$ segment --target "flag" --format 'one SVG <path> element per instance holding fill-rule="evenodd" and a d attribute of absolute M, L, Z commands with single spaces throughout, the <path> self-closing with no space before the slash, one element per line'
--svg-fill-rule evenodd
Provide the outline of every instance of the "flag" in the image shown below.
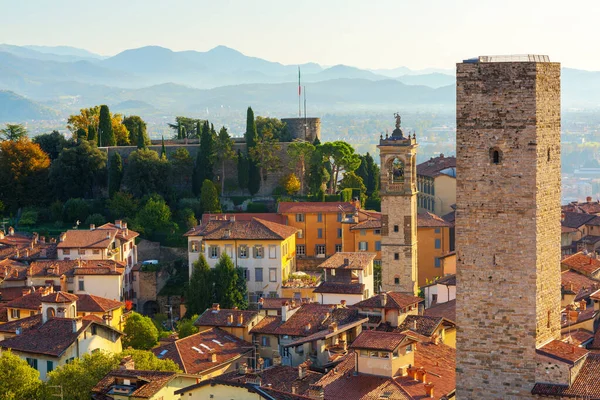
<path fill-rule="evenodd" d="M 301 81 L 300 68 L 298 65 L 298 96 L 301 96 Z"/>

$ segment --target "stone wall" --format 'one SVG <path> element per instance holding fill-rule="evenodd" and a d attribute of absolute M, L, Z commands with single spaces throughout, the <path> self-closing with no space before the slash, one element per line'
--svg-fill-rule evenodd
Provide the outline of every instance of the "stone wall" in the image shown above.
<path fill-rule="evenodd" d="M 457 200 L 456 223 L 457 273 L 457 398 L 530 398 L 532 388 L 536 381 L 536 348 L 560 335 L 560 65 L 555 63 L 511 62 L 489 63 L 478 62 L 457 64 Z"/>
<path fill-rule="evenodd" d="M 293 139 L 300 139 L 305 140 L 311 143 L 317 138 L 321 139 L 321 125 L 320 118 L 285 118 L 280 120 L 287 124 L 288 131 Z"/>

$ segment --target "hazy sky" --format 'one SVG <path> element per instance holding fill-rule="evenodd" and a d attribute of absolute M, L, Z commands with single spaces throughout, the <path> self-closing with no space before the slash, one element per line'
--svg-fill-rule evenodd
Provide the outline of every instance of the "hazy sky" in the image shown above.
<path fill-rule="evenodd" d="M 512 54 L 533 53 L 550 55 L 552 61 L 560 61 L 566 66 L 600 71 L 600 54 L 597 50 L 599 0 L 556 1 L 552 0 L 393 0 L 211 0 L 118 0 L 89 1 L 85 0 L 0 0 L 0 43 L 75 46 L 106 55 L 112 55 L 126 49 L 150 45 L 159 45 L 175 50 L 207 50 L 221 44 L 237 49 L 245 54 L 290 64 L 313 61 L 324 65 L 345 64 L 364 68 L 425 67 L 451 68 L 462 59 L 485 54 Z"/>

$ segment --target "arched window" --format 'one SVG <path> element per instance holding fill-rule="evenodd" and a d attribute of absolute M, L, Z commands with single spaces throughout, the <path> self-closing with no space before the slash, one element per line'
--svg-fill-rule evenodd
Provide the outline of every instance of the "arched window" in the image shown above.
<path fill-rule="evenodd" d="M 493 164 L 498 165 L 502 163 L 502 152 L 497 148 L 491 148 L 490 151 L 490 160 L 491 164 Z"/>
<path fill-rule="evenodd" d="M 47 318 L 49 319 L 55 316 L 55 312 L 54 308 L 50 307 L 47 310 Z"/>
<path fill-rule="evenodd" d="M 76 306 L 73 304 L 71 307 L 71 316 L 69 317 L 73 318 L 77 317 L 76 312 Z"/>
<path fill-rule="evenodd" d="M 392 160 L 392 161 L 389 167 L 389 175 L 392 182 L 396 183 L 403 182 L 404 180 L 404 163 L 397 157 Z"/>

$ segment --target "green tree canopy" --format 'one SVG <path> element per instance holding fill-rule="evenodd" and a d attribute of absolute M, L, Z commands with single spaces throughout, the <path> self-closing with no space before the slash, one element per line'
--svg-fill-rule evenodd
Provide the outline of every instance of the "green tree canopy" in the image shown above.
<path fill-rule="evenodd" d="M 244 307 L 246 300 L 243 293 L 240 292 L 240 288 L 238 284 L 238 273 L 230 257 L 224 252 L 223 252 L 213 271 L 214 277 L 214 282 L 215 302 L 219 303 L 222 308 L 231 308 L 236 307 L 240 308 Z"/>
<path fill-rule="evenodd" d="M 286 123 L 277 118 L 274 118 L 257 116 L 255 120 L 257 129 L 258 138 L 263 137 L 265 131 L 270 131 L 275 141 L 282 142 L 291 142 L 292 140 L 291 135 L 288 131 Z"/>
<path fill-rule="evenodd" d="M 15 400 L 28 400 L 38 397 L 38 391 L 40 384 L 38 371 L 28 365 L 26 361 L 15 355 L 9 350 L 0 352 L 0 375 L 3 379 L 0 379 L 0 399 Z"/>
<path fill-rule="evenodd" d="M 147 133 L 147 126 L 141 117 L 135 115 L 124 117 L 122 124 L 126 127 L 126 128 L 129 133 L 129 140 L 131 145 L 135 145 L 139 148 L 145 147 L 151 143 Z"/>
<path fill-rule="evenodd" d="M 180 339 L 190 336 L 198 332 L 198 328 L 194 324 L 194 323 L 198 317 L 198 314 L 194 314 L 188 319 L 183 319 L 177 322 L 176 330 Z"/>
<path fill-rule="evenodd" d="M 344 173 L 344 177 L 342 179 L 339 183 L 338 187 L 340 190 L 347 189 L 356 189 L 360 190 L 360 193 L 364 194 L 366 191 L 366 187 L 363 182 L 363 179 L 354 172 L 350 171 Z"/>
<path fill-rule="evenodd" d="M 269 131 L 265 131 L 262 136 L 256 142 L 255 146 L 251 148 L 249 154 L 254 164 L 258 167 L 261 180 L 264 182 L 269 174 L 279 169 L 281 165 L 280 158 L 278 157 L 278 153 L 282 146 L 276 142 L 271 132 Z"/>
<path fill-rule="evenodd" d="M 182 127 L 181 139 L 189 138 L 194 138 L 200 136 L 200 132 L 196 130 L 198 122 L 202 123 L 202 120 L 181 116 L 177 116 L 175 119 L 175 123 L 168 123 L 168 126 L 176 132 Z"/>
<path fill-rule="evenodd" d="M 252 154 L 253 154 L 255 148 L 258 140 L 258 136 L 256 124 L 254 117 L 254 113 L 251 107 L 248 107 L 247 114 L 247 123 L 245 135 L 247 150 L 248 168 L 247 166 L 248 174 L 248 189 L 251 195 L 258 193 L 261 182 L 260 169 Z"/>
<path fill-rule="evenodd" d="M 373 157 L 367 152 L 365 156 L 360 156 L 361 160 L 361 163 L 359 167 L 356 171 L 356 174 L 362 178 L 364 183 L 366 187 L 366 193 L 369 197 L 379 190 L 379 176 L 380 172 L 379 167 L 375 163 Z"/>
<path fill-rule="evenodd" d="M 188 150 L 182 147 L 177 149 L 170 157 L 171 167 L 172 172 L 171 177 L 171 181 L 175 187 L 181 191 L 188 187 L 192 177 L 194 166 L 194 161 Z"/>
<path fill-rule="evenodd" d="M 193 265 L 192 273 L 185 297 L 186 301 L 186 315 L 200 314 L 210 307 L 213 302 L 214 286 L 213 274 L 203 254 L 200 253 L 199 258 Z"/>
<path fill-rule="evenodd" d="M 0 129 L 0 141 L 16 141 L 27 137 L 27 129 L 21 124 L 6 124 L 5 128 Z"/>
<path fill-rule="evenodd" d="M 43 151 L 50 157 L 50 160 L 55 160 L 59 155 L 63 148 L 67 147 L 68 142 L 62 134 L 55 130 L 48 134 L 42 134 L 34 137 L 32 142 L 38 144 Z"/>
<path fill-rule="evenodd" d="M 214 138 L 208 121 L 205 121 L 202 127 L 202 132 L 200 138 L 200 146 L 198 150 L 196 162 L 193 177 L 194 183 L 193 187 L 195 195 L 198 195 L 205 180 L 213 181 L 214 177 L 213 169 L 215 158 L 215 138 Z"/>
<path fill-rule="evenodd" d="M 164 193 L 169 186 L 164 184 L 168 181 L 170 170 L 170 165 L 168 161 L 160 158 L 157 152 L 149 149 L 138 149 L 130 154 L 128 158 L 128 165 L 125 171 L 123 182 L 129 191 L 137 197 L 141 197 L 150 193 Z"/>
<path fill-rule="evenodd" d="M 91 208 L 89 203 L 83 199 L 79 198 L 71 198 L 64 203 L 63 210 L 63 220 L 66 222 L 75 224 L 78 220 L 82 224 L 87 219 L 91 212 Z"/>
<path fill-rule="evenodd" d="M 325 158 L 322 150 L 321 145 L 315 147 L 315 150 L 311 156 L 310 161 L 309 169 L 308 186 L 310 194 L 314 196 L 323 190 L 323 185 L 329 181 L 330 177 L 329 173 L 325 167 Z"/>
<path fill-rule="evenodd" d="M 238 185 L 240 189 L 248 189 L 248 178 L 249 180 L 248 171 L 248 160 L 247 155 L 238 150 L 237 153 L 237 177 Z"/>
<path fill-rule="evenodd" d="M 97 148 L 96 145 L 88 141 L 83 141 L 74 147 L 64 149 L 56 160 L 51 165 L 49 178 L 51 186 L 53 187 L 55 196 L 63 200 L 74 197 L 93 197 L 94 188 L 103 186 L 106 179 L 106 167 L 107 157 L 106 153 Z"/>
<path fill-rule="evenodd" d="M 202 208 L 204 213 L 216 213 L 221 211 L 220 200 L 218 192 L 214 184 L 210 180 L 206 179 L 203 183 L 200 196 Z"/>
<path fill-rule="evenodd" d="M 361 160 L 357 153 L 355 155 L 354 148 L 349 144 L 342 141 L 326 142 L 321 146 L 323 154 L 331 166 L 330 183 L 329 185 L 330 193 L 336 193 L 340 172 L 344 171 L 348 172 L 356 170 L 360 166 Z"/>
<path fill-rule="evenodd" d="M 135 220 L 136 229 L 147 236 L 152 236 L 153 233 L 170 228 L 172 226 L 171 217 L 171 210 L 163 198 L 158 195 L 153 195 L 148 199 L 143 207 L 137 214 Z"/>
<path fill-rule="evenodd" d="M 112 157 L 109 168 L 109 183 L 108 181 L 109 197 L 112 198 L 115 193 L 119 191 L 123 175 L 123 166 L 122 159 L 119 153 L 115 152 Z"/>
<path fill-rule="evenodd" d="M 234 142 L 231 138 L 228 132 L 226 127 L 223 126 L 220 130 L 217 137 L 215 145 L 215 152 L 216 156 L 221 163 L 221 194 L 223 194 L 225 190 L 225 181 L 226 177 L 225 172 L 225 162 L 233 159 L 236 157 L 236 153 L 233 149 Z"/>
<path fill-rule="evenodd" d="M 111 199 L 107 200 L 106 205 L 111 215 L 115 219 L 133 219 L 139 207 L 139 202 L 130 193 L 119 191 L 114 194 Z"/>
<path fill-rule="evenodd" d="M 141 350 L 149 350 L 157 344 L 159 336 L 158 330 L 155 326 L 150 318 L 134 312 L 129 316 L 125 324 L 124 330 L 123 330 L 126 336 L 123 337 L 123 346 Z"/>
<path fill-rule="evenodd" d="M 116 138 L 114 134 L 111 115 L 109 109 L 107 105 L 101 105 L 99 113 L 98 132 L 101 147 L 110 146 L 116 146 L 117 142 Z"/>
<path fill-rule="evenodd" d="M 290 166 L 300 181 L 300 190 L 303 195 L 306 189 L 306 183 L 309 172 L 310 161 L 315 150 L 315 146 L 310 143 L 310 142 L 298 140 L 293 142 L 288 146 L 287 151 L 290 162 Z"/>

